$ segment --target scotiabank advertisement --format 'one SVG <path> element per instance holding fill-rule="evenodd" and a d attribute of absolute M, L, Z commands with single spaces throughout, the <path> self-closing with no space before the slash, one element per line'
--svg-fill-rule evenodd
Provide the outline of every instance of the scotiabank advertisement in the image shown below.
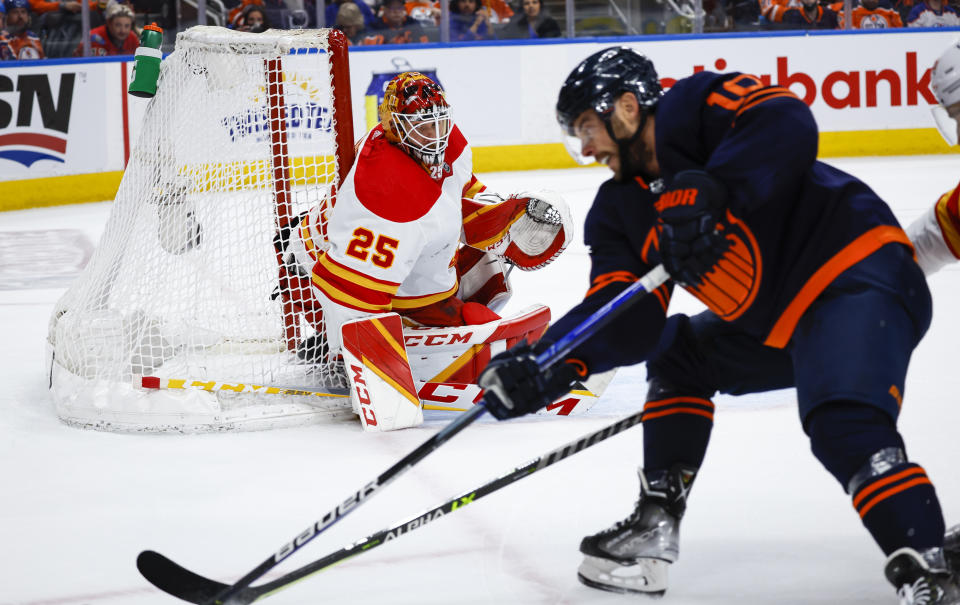
<path fill-rule="evenodd" d="M 558 143 L 561 137 L 553 115 L 557 93 L 566 76 L 584 57 L 613 44 L 625 44 L 653 59 L 665 87 L 700 70 L 747 72 L 790 89 L 809 104 L 823 132 L 863 132 L 936 128 L 928 108 L 936 102 L 929 87 L 931 65 L 960 31 L 902 31 L 736 36 L 728 35 L 630 38 L 617 42 L 496 43 L 458 46 L 355 48 L 349 54 L 355 133 L 359 138 L 376 121 L 376 105 L 391 74 L 411 69 L 430 73 L 445 87 L 457 123 L 475 147 Z M 121 171 L 136 141 L 147 103 L 124 93 L 133 63 L 120 60 L 83 60 L 0 64 L 0 181 Z"/>
<path fill-rule="evenodd" d="M 698 71 L 737 71 L 754 74 L 772 83 L 787 86 L 810 105 L 823 132 L 923 128 L 936 128 L 928 107 L 936 102 L 929 87 L 930 68 L 942 51 L 960 35 L 957 31 L 916 32 L 864 32 L 818 35 L 757 35 L 746 37 L 720 36 L 628 39 L 620 42 L 652 58 L 665 87 Z M 606 41 L 602 43 L 572 43 L 456 48 L 438 50 L 357 51 L 350 54 L 356 127 L 366 127 L 362 97 L 381 73 L 409 67 L 433 71 L 447 90 L 458 123 L 474 146 L 558 142 L 559 136 L 553 113 L 559 88 L 571 70 L 585 57 L 614 43 Z"/>

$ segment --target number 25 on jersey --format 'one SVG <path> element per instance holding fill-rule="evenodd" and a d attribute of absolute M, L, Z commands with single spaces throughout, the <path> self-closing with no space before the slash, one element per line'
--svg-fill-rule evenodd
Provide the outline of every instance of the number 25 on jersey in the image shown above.
<path fill-rule="evenodd" d="M 399 244 L 398 240 L 381 234 L 376 234 L 365 228 L 359 227 L 353 231 L 353 236 L 346 249 L 345 254 L 365 262 L 369 259 L 374 265 L 386 269 L 392 266 L 395 260 L 395 252 Z M 370 248 L 373 248 L 372 254 Z"/>

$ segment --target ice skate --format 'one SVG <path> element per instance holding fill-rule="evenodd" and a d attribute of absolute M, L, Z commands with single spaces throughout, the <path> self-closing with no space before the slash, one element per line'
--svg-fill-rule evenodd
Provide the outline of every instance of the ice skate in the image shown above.
<path fill-rule="evenodd" d="M 621 593 L 635 592 L 658 596 L 663 595 L 667 587 L 667 567 L 678 558 L 679 523 L 686 506 L 686 497 L 696 473 L 695 469 L 675 465 L 670 471 L 650 471 L 648 477 L 642 469 L 638 472 L 641 484 L 640 496 L 632 514 L 612 527 L 583 539 L 579 549 L 585 556 L 578 570 L 578 580 L 590 587 Z"/>
<path fill-rule="evenodd" d="M 944 554 L 948 565 L 955 575 L 960 575 L 960 524 L 947 530 L 944 542 Z"/>
<path fill-rule="evenodd" d="M 901 548 L 890 555 L 885 565 L 885 576 L 896 587 L 900 605 L 960 605 L 960 585 L 957 575 L 948 570 L 943 548 L 932 548 L 919 552 L 910 548 Z"/>

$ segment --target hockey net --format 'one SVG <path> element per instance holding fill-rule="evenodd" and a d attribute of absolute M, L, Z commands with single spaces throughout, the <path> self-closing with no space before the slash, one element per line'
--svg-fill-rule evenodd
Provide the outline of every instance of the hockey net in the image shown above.
<path fill-rule="evenodd" d="M 281 290 L 282 274 L 274 241 L 299 213 L 328 201 L 353 162 L 353 131 L 345 37 L 331 30 L 278 31 L 250 34 L 201 25 L 178 35 L 175 51 L 163 61 L 157 95 L 149 102 L 140 136 L 134 147 L 100 243 L 87 268 L 56 305 L 48 331 L 50 386 L 59 417 L 71 424 L 112 430 L 195 431 L 274 427 L 305 423 L 350 410 L 346 399 L 265 388 L 279 386 L 337 394 L 347 385 L 331 363 L 300 360 L 295 348 L 324 327 L 304 320 Z M 144 390 L 142 376 L 169 388 Z"/>

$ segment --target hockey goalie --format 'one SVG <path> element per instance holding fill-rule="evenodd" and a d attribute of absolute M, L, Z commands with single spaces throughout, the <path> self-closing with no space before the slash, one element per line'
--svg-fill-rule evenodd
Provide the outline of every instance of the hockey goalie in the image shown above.
<path fill-rule="evenodd" d="M 522 339 L 537 339 L 549 324 L 549 308 L 540 305 L 514 317 L 502 318 L 498 313 L 511 294 L 508 280 L 509 266 L 531 271 L 548 265 L 567 247 L 574 233 L 567 205 L 557 193 L 515 193 L 504 198 L 491 192 L 473 174 L 470 146 L 451 118 L 449 106 L 439 85 L 419 72 L 405 72 L 389 81 L 379 112 L 379 123 L 358 142 L 355 164 L 331 199 L 295 218 L 276 243 L 281 259 L 281 295 L 316 326 L 322 316 L 327 329 L 299 343 L 297 354 L 306 361 L 342 359 L 354 409 L 366 430 L 383 431 L 418 425 L 423 421 L 422 386 L 461 389 L 472 382 L 491 356 Z M 453 401 L 463 394 L 434 396 L 433 401 Z"/>

